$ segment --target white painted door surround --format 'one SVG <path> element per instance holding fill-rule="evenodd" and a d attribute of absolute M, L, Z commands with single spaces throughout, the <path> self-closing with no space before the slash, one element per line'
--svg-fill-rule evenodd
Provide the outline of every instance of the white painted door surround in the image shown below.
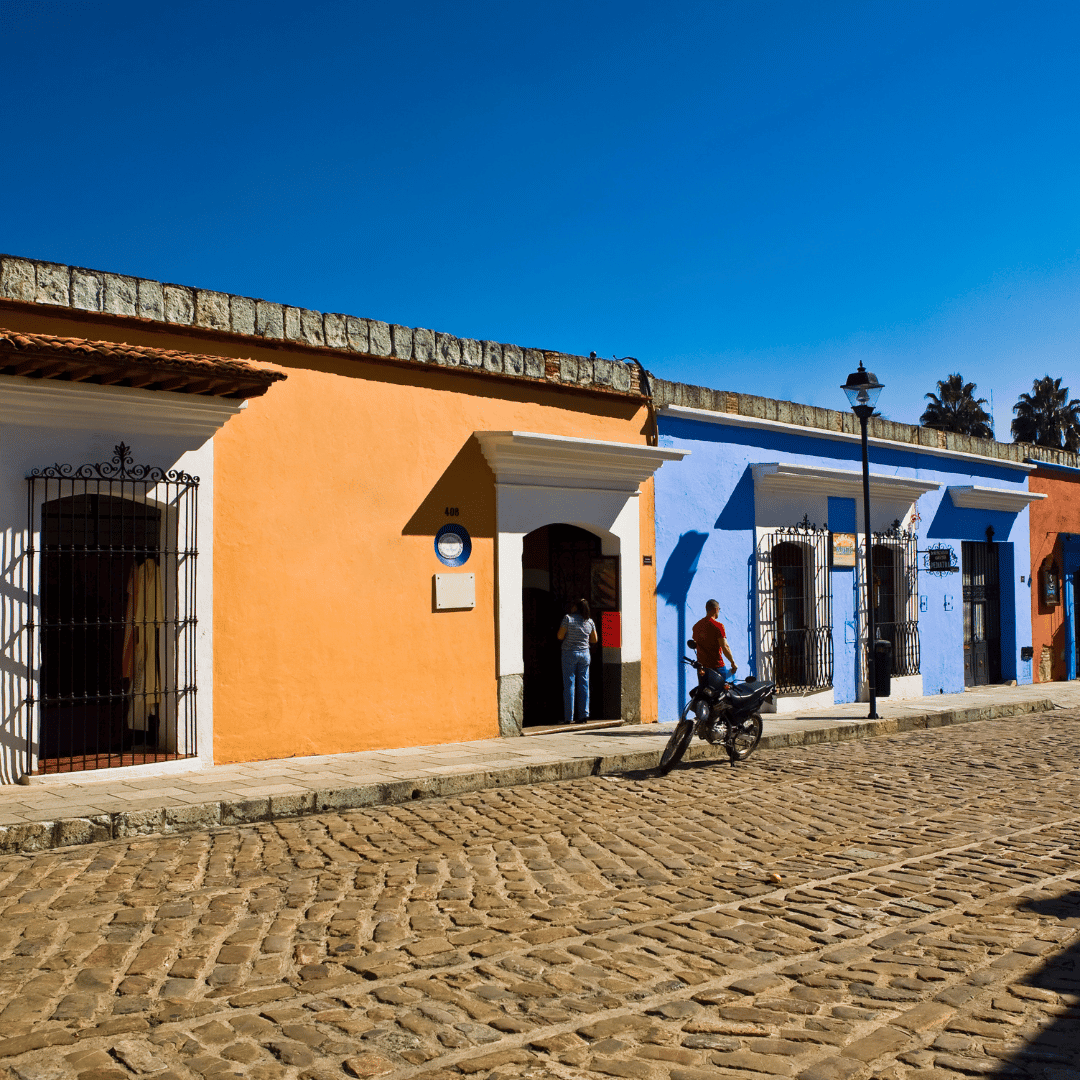
<path fill-rule="evenodd" d="M 523 662 L 522 559 L 524 536 L 538 528 L 555 523 L 573 524 L 600 536 L 603 554 L 621 557 L 622 664 L 624 715 L 640 716 L 641 609 L 640 580 L 641 554 L 639 488 L 665 461 L 680 461 L 688 451 L 518 431 L 477 431 L 476 436 L 496 478 L 497 516 L 495 555 L 496 573 L 496 629 L 500 732 L 505 735 L 521 734 Z"/>

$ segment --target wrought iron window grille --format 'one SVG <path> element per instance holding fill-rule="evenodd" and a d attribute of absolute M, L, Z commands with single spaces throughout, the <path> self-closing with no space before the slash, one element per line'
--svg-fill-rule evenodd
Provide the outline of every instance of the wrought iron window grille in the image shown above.
<path fill-rule="evenodd" d="M 109 462 L 79 465 L 59 464 L 33 469 L 28 476 L 28 542 L 25 553 L 29 611 L 25 709 L 28 759 L 39 773 L 107 768 L 197 755 L 196 600 L 198 478 L 183 471 L 135 463 L 129 446 L 120 442 Z"/>
<path fill-rule="evenodd" d="M 833 684 L 834 662 L 832 606 L 829 566 L 829 532 L 827 526 L 818 526 L 805 515 L 801 523 L 768 531 L 759 540 L 757 563 L 758 620 L 760 640 L 759 657 L 760 677 L 775 682 L 779 693 L 802 693 L 830 688 Z"/>

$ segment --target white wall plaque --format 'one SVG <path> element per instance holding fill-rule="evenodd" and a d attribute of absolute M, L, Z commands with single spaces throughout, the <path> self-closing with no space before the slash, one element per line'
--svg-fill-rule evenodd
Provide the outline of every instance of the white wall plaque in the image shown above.
<path fill-rule="evenodd" d="M 475 575 L 471 573 L 459 573 L 455 574 L 435 574 L 435 610 L 475 609 Z"/>

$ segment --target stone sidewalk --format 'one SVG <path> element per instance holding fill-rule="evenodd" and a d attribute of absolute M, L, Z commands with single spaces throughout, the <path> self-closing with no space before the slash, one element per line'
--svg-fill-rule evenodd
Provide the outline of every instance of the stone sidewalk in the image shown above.
<path fill-rule="evenodd" d="M 376 805 L 400 804 L 416 799 L 495 788 L 655 768 L 673 724 L 558 729 L 536 736 L 227 765 L 147 779 L 126 778 L 73 780 L 66 777 L 0 787 L 0 854 L 29 852 L 137 835 L 173 833 Z M 1080 682 L 978 688 L 960 694 L 893 702 L 882 698 L 877 721 L 866 720 L 867 705 L 851 704 L 798 713 L 766 714 L 760 750 L 843 740 L 1080 706 Z M 689 761 L 721 758 L 724 751 L 695 739 L 685 759 Z"/>

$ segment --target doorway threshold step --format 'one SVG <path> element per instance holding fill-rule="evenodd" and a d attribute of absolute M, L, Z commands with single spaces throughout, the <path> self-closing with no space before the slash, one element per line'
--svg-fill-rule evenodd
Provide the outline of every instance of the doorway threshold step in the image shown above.
<path fill-rule="evenodd" d="M 523 728 L 523 736 L 533 736 L 558 733 L 566 733 L 576 731 L 587 731 L 605 728 L 624 726 L 625 722 L 621 720 L 591 720 L 582 723 L 574 724 L 568 724 L 564 723 L 550 726 L 531 726 Z"/>

